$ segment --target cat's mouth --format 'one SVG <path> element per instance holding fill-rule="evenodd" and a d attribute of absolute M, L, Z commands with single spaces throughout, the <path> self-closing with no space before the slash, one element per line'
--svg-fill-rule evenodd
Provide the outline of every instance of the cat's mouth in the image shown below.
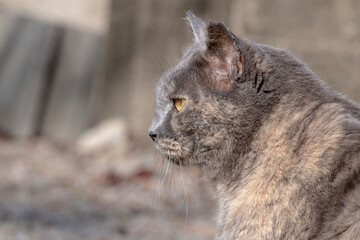
<path fill-rule="evenodd" d="M 184 151 L 179 143 L 175 141 L 168 139 L 160 139 L 155 146 L 156 146 L 157 149 L 165 158 L 178 165 L 186 165 L 186 162 L 184 156 Z"/>
<path fill-rule="evenodd" d="M 181 149 L 180 145 L 176 142 L 172 140 L 166 139 L 160 139 L 157 143 L 156 147 L 161 153 L 166 155 L 170 157 L 177 157 L 181 155 Z"/>

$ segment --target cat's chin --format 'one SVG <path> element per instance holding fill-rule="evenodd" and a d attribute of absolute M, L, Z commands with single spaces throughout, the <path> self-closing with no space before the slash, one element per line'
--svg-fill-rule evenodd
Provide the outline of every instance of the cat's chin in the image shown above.
<path fill-rule="evenodd" d="M 169 161 L 174 164 L 180 166 L 185 166 L 189 165 L 189 161 L 178 154 L 176 153 L 178 152 L 167 149 L 164 149 L 158 146 L 156 146 L 157 149 L 161 154 L 165 160 Z"/>
<path fill-rule="evenodd" d="M 186 166 L 190 165 L 188 160 L 183 158 L 183 157 L 177 155 L 171 154 L 166 153 L 168 152 L 160 151 L 161 154 L 165 160 L 169 161 L 174 164 L 180 166 Z"/>
<path fill-rule="evenodd" d="M 176 165 L 180 166 L 184 166 L 184 164 L 182 160 L 178 158 L 174 158 L 166 157 L 166 159 Z"/>
<path fill-rule="evenodd" d="M 187 159 L 179 158 L 173 158 L 166 156 L 165 159 L 176 165 L 181 166 L 188 166 L 192 165 L 188 163 L 190 162 L 186 160 Z"/>

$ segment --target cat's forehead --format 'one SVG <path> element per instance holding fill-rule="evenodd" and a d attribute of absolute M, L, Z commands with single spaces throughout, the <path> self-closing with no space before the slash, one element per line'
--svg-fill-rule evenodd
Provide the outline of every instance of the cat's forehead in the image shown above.
<path fill-rule="evenodd" d="M 201 54 L 195 46 L 191 46 L 185 51 L 183 56 L 178 63 L 169 70 L 163 74 L 158 83 L 156 91 L 157 93 L 157 97 L 161 99 L 162 98 L 167 97 L 182 88 L 186 88 L 189 84 L 190 80 L 192 83 L 194 80 L 194 71 L 198 71 L 193 67 L 194 58 Z"/>

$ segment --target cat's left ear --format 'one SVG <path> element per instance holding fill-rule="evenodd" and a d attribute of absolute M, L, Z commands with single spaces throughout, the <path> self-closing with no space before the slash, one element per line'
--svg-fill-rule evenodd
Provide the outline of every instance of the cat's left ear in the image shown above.
<path fill-rule="evenodd" d="M 234 85 L 234 80 L 240 77 L 243 71 L 243 56 L 240 51 L 237 47 L 235 41 L 234 36 L 227 28 L 222 22 L 214 22 L 210 21 L 207 26 L 207 38 L 206 43 L 207 49 L 205 54 L 208 62 L 209 62 L 210 72 L 211 73 L 210 80 L 213 85 L 217 88 L 221 90 L 230 90 Z"/>

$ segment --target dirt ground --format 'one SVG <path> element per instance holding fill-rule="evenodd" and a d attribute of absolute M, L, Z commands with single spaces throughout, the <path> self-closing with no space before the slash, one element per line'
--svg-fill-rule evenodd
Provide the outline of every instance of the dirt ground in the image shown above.
<path fill-rule="evenodd" d="M 213 239 L 215 232 L 214 220 L 215 204 L 211 197 L 211 190 L 196 169 L 176 167 L 156 157 L 155 150 L 151 147 L 132 147 L 127 150 L 113 148 L 90 154 L 81 154 L 71 148 L 55 145 L 48 141 L 41 139 L 17 141 L 8 139 L 0 141 L 0 238 L 6 240 L 86 240 L 165 239 Z"/>

